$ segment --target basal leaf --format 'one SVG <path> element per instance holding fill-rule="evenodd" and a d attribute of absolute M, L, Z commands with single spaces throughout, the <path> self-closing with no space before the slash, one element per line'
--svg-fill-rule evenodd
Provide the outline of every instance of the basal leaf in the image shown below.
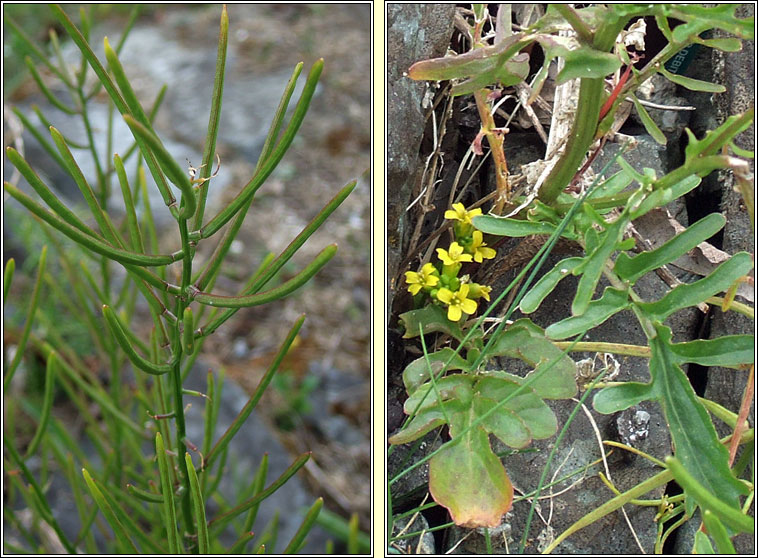
<path fill-rule="evenodd" d="M 450 335 L 460 341 L 464 336 L 459 325 L 447 319 L 447 312 L 441 307 L 433 304 L 429 304 L 423 308 L 403 313 L 399 317 L 405 329 L 404 338 L 412 338 L 418 336 L 423 326 L 423 333 L 441 332 Z"/>
<path fill-rule="evenodd" d="M 401 431 L 390 437 L 388 441 L 392 444 L 403 444 L 411 442 L 423 436 L 435 428 L 443 425 L 447 422 L 445 417 L 454 412 L 465 410 L 457 401 L 444 401 L 442 407 L 437 406 L 420 410 Z M 434 402 L 434 394 L 432 393 L 428 397 Z"/>
<path fill-rule="evenodd" d="M 557 426 L 557 419 L 552 411 L 533 390 L 526 388 L 514 396 L 514 392 L 521 387 L 519 380 L 523 382 L 523 378 L 516 377 L 512 379 L 490 375 L 482 377 L 477 385 L 475 398 L 487 398 L 498 402 L 507 399 L 503 407 L 513 412 L 520 417 L 529 430 L 533 439 L 546 439 L 556 433 Z"/>
<path fill-rule="evenodd" d="M 591 301 L 583 314 L 570 317 L 550 325 L 545 331 L 546 335 L 552 339 L 558 340 L 573 336 L 600 325 L 606 320 L 629 306 L 628 293 L 611 287 L 606 287 L 602 298 Z"/>
<path fill-rule="evenodd" d="M 695 223 L 654 250 L 644 252 L 635 256 L 631 257 L 624 253 L 620 254 L 614 263 L 614 271 L 623 279 L 633 283 L 646 273 L 673 261 L 712 236 L 724 226 L 726 219 L 720 213 L 712 213 Z"/>
<path fill-rule="evenodd" d="M 465 374 L 453 374 L 440 379 L 433 384 L 431 381 L 427 382 L 410 394 L 404 405 L 405 412 L 409 415 L 413 414 L 416 410 L 431 407 L 438 404 L 436 392 L 439 392 L 440 400 L 444 401 L 455 398 L 468 405 L 473 397 L 473 377 Z"/>
<path fill-rule="evenodd" d="M 501 523 L 501 518 L 511 507 L 513 496 L 513 487 L 502 464 L 490 447 L 487 433 L 482 428 L 474 428 L 448 444 L 429 461 L 429 489 L 434 499 L 441 505 L 448 509 L 456 524 L 465 527 L 495 527 Z"/>
<path fill-rule="evenodd" d="M 576 368 L 574 361 L 566 355 L 545 337 L 545 332 L 540 328 L 527 319 L 521 319 L 508 326 L 493 343 L 489 351 L 489 356 L 505 356 L 520 359 L 534 368 L 523 380 L 528 380 L 537 377 L 529 386 L 542 398 L 555 399 L 568 398 L 576 395 L 577 389 L 575 378 Z M 541 372 L 548 367 L 550 368 L 544 373 Z"/>
<path fill-rule="evenodd" d="M 753 266 L 751 255 L 746 252 L 739 252 L 720 265 L 709 275 L 693 283 L 680 285 L 671 290 L 657 302 L 645 303 L 638 303 L 639 308 L 653 320 L 661 321 L 674 312 L 680 309 L 698 304 L 720 292 L 725 291 L 740 277 L 747 274 Z"/>
<path fill-rule="evenodd" d="M 417 389 L 420 385 L 429 380 L 429 372 L 435 374 L 439 373 L 447 362 L 451 361 L 446 370 L 468 370 L 469 365 L 465 359 L 458 355 L 456 355 L 454 350 L 450 348 L 444 348 L 439 351 L 437 351 L 428 355 L 428 364 L 426 357 L 422 357 L 411 362 L 405 369 L 403 373 L 403 380 L 407 393 L 411 393 Z"/>
<path fill-rule="evenodd" d="M 522 418 L 519 417 L 517 413 L 503 406 L 487 416 L 480 424 L 481 428 L 499 438 L 502 442 L 510 447 L 517 448 L 524 448 L 533 440 L 529 429 Z M 473 411 L 476 416 L 481 416 L 488 412 L 497 405 L 498 401 L 482 397 L 476 397 L 473 402 Z"/>

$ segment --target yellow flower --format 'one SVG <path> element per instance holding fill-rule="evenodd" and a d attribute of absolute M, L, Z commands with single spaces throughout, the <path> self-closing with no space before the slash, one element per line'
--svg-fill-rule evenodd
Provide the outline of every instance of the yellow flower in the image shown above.
<path fill-rule="evenodd" d="M 473 299 L 483 298 L 490 302 L 490 297 L 489 295 L 493 287 L 478 284 L 474 283 L 469 283 L 470 291 L 469 295 Z"/>
<path fill-rule="evenodd" d="M 496 256 L 496 252 L 494 249 L 487 247 L 486 243 L 483 242 L 483 235 L 481 231 L 475 230 L 473 233 L 473 239 L 469 249 L 473 252 L 473 259 L 478 263 L 482 263 L 483 259 L 491 259 Z"/>
<path fill-rule="evenodd" d="M 406 281 L 409 285 L 408 290 L 411 294 L 416 295 L 423 287 L 432 287 L 437 285 L 439 281 L 439 277 L 436 275 L 437 271 L 431 263 L 426 263 L 418 273 L 410 271 L 405 272 L 406 277 Z"/>
<path fill-rule="evenodd" d="M 462 284 L 459 290 L 455 293 L 444 287 L 440 289 L 437 294 L 437 298 L 442 302 L 448 305 L 448 311 L 447 316 L 450 321 L 456 322 L 460 320 L 463 313 L 470 315 L 476 312 L 477 307 L 477 303 L 473 300 L 467 298 L 469 290 L 469 284 Z"/>
<path fill-rule="evenodd" d="M 457 220 L 465 224 L 472 224 L 471 218 L 482 214 L 482 211 L 479 207 L 470 211 L 467 211 L 462 203 L 454 203 L 452 209 L 445 212 L 444 216 L 446 219 Z"/>
<path fill-rule="evenodd" d="M 464 253 L 464 248 L 454 241 L 450 246 L 448 251 L 441 248 L 437 249 L 438 256 L 446 266 L 451 266 L 463 262 L 472 262 L 472 255 Z"/>

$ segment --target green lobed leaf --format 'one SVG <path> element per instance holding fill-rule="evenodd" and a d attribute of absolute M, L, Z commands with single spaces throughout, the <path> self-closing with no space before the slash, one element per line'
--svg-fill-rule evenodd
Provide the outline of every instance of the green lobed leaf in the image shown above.
<path fill-rule="evenodd" d="M 740 508 L 723 500 L 723 494 L 713 491 L 705 486 L 696 479 L 680 460 L 670 455 L 666 460 L 666 465 L 673 475 L 678 484 L 684 488 L 686 494 L 693 497 L 704 513 L 710 511 L 717 518 L 739 533 L 754 533 L 755 527 L 753 518 L 742 512 Z M 743 485 L 743 492 L 747 492 L 747 487 Z"/>
<path fill-rule="evenodd" d="M 489 375 L 482 377 L 477 384 L 474 399 L 483 398 L 490 399 L 499 403 L 507 399 L 500 407 L 514 412 L 528 428 L 531 435 L 534 439 L 542 439 L 547 438 L 555 434 L 557 427 L 557 421 L 553 412 L 532 389 L 520 387 L 524 379 L 516 377 L 510 377 L 506 374 L 500 375 L 497 371 Z M 518 389 L 522 389 L 518 394 L 513 395 Z"/>
<path fill-rule="evenodd" d="M 448 361 L 451 361 L 445 370 L 461 370 L 468 371 L 469 367 L 469 363 L 452 349 L 447 347 L 428 355 L 428 362 L 426 357 L 422 357 L 411 362 L 405 369 L 403 373 L 403 380 L 407 394 L 415 391 L 420 385 L 429 380 L 430 370 L 431 368 L 431 373 L 437 375 Z"/>
<path fill-rule="evenodd" d="M 656 398 L 658 394 L 653 383 L 627 382 L 617 385 L 609 386 L 601 390 L 593 396 L 593 406 L 596 411 L 602 414 L 610 414 L 622 411 L 631 407 L 641 402 Z"/>
<path fill-rule="evenodd" d="M 481 428 L 495 436 L 508 446 L 519 449 L 527 446 L 533 439 L 529 428 L 523 419 L 516 412 L 502 406 L 499 410 L 489 413 L 480 424 Z M 473 402 L 473 413 L 477 416 L 484 415 L 497 405 L 498 401 L 484 397 L 476 397 Z"/>
<path fill-rule="evenodd" d="M 455 524 L 466 527 L 495 527 L 500 524 L 502 515 L 510 509 L 513 497 L 513 488 L 504 468 L 495 454 L 491 450 L 486 432 L 480 428 L 473 428 L 464 435 L 445 445 L 441 451 L 431 458 L 429 465 L 429 488 L 434 500 L 449 510 Z"/>
<path fill-rule="evenodd" d="M 441 306 L 430 304 L 421 309 L 409 311 L 404 313 L 399 316 L 400 321 L 405 329 L 404 338 L 410 338 L 417 337 L 422 330 L 424 334 L 435 332 L 441 332 L 450 335 L 460 341 L 463 339 L 464 335 L 458 323 L 448 320 L 446 311 Z"/>
<path fill-rule="evenodd" d="M 436 394 L 439 393 L 439 401 L 444 401 L 454 399 L 461 401 L 465 405 L 469 405 L 473 396 L 473 387 L 474 377 L 468 374 L 453 374 L 444 377 L 434 382 L 428 381 L 409 395 L 404 404 L 404 409 L 407 414 L 411 415 L 414 411 L 435 406 L 438 402 Z"/>
<path fill-rule="evenodd" d="M 644 197 L 639 203 L 630 208 L 629 219 L 633 221 L 653 210 L 681 197 L 698 186 L 702 179 L 694 174 L 692 174 L 668 187 L 655 189 Z M 656 181 L 658 183 L 663 182 L 669 174 Z"/>
<path fill-rule="evenodd" d="M 738 509 L 738 496 L 746 491 L 746 486 L 735 478 L 728 465 L 728 453 L 724 445 L 719 442 L 715 429 L 704 407 L 699 401 L 687 377 L 677 363 L 670 350 L 671 340 L 671 330 L 667 327 L 655 322 L 656 336 L 650 340 L 651 356 L 649 365 L 651 377 L 654 382 L 675 449 L 675 455 L 688 473 L 711 494 L 717 494 L 730 507 Z"/>
<path fill-rule="evenodd" d="M 714 540 L 719 554 L 736 554 L 736 551 L 723 524 L 717 515 L 710 510 L 706 509 L 703 513 L 703 520 L 708 532 Z"/>
<path fill-rule="evenodd" d="M 480 48 L 455 56 L 449 56 L 416 62 L 408 69 L 408 77 L 415 80 L 422 80 L 439 81 L 464 78 L 486 74 L 492 75 L 534 38 L 520 34 L 515 34 L 492 46 Z M 496 79 L 487 83 L 489 84 L 495 83 Z"/>
<path fill-rule="evenodd" d="M 674 83 L 693 91 L 698 91 L 716 93 L 720 93 L 726 91 L 726 88 L 722 85 L 703 81 L 672 73 L 668 71 L 662 66 L 660 66 L 657 71 Z"/>
<path fill-rule="evenodd" d="M 620 170 L 609 178 L 605 180 L 592 191 L 591 191 L 587 197 L 588 200 L 595 200 L 599 198 L 613 196 L 623 190 L 632 182 L 633 178 L 631 175 L 624 170 Z"/>
<path fill-rule="evenodd" d="M 715 294 L 727 290 L 735 281 L 749 272 L 753 268 L 752 257 L 746 252 L 739 252 L 721 264 L 709 275 L 693 283 L 680 285 L 671 290 L 658 301 L 647 303 L 636 303 L 639 308 L 653 320 L 662 321 L 671 314 L 680 309 L 699 304 Z"/>
<path fill-rule="evenodd" d="M 703 554 L 712 555 L 716 553 L 712 546 L 707 534 L 702 531 L 698 530 L 695 534 L 694 544 L 692 552 L 694 554 Z"/>
<path fill-rule="evenodd" d="M 734 37 L 725 37 L 723 38 L 701 39 L 695 41 L 699 44 L 712 48 L 726 52 L 739 52 L 742 48 L 742 42 L 738 39 Z"/>
<path fill-rule="evenodd" d="M 473 218 L 472 222 L 476 228 L 484 233 L 500 236 L 515 237 L 522 237 L 539 234 L 550 235 L 556 230 L 557 226 L 543 222 L 534 222 L 517 219 L 508 218 L 504 218 L 488 215 L 481 215 Z"/>
<path fill-rule="evenodd" d="M 590 79 L 603 78 L 619 69 L 622 63 L 618 57 L 610 53 L 600 51 L 583 45 L 582 47 L 569 51 L 564 58 L 565 63 L 563 68 L 556 77 L 556 84 L 561 84 L 576 78 L 585 79 Z"/>
<path fill-rule="evenodd" d="M 634 95 L 629 95 L 628 98 L 632 100 L 640 120 L 648 133 L 652 136 L 655 141 L 661 145 L 666 145 L 667 141 L 666 137 L 640 102 Z"/>
<path fill-rule="evenodd" d="M 707 366 L 721 366 L 728 367 L 754 363 L 755 357 L 755 339 L 753 335 L 731 335 L 712 339 L 700 339 L 682 343 L 675 343 L 670 346 L 671 351 L 680 362 L 689 362 Z"/>
<path fill-rule="evenodd" d="M 693 224 L 679 234 L 675 236 L 656 249 L 630 257 L 625 253 L 621 253 L 617 258 L 614 264 L 614 270 L 620 278 L 633 283 L 645 274 L 675 260 L 715 234 L 722 229 L 726 221 L 725 217 L 718 213 L 712 213 Z"/>
<path fill-rule="evenodd" d="M 540 397 L 550 399 L 559 399 L 573 397 L 577 391 L 577 387 L 575 379 L 576 371 L 576 366 L 573 360 L 556 347 L 545 335 L 544 331 L 527 319 L 521 319 L 508 326 L 495 340 L 488 351 L 489 356 L 507 356 L 521 360 L 533 367 L 532 371 L 527 374 L 523 381 L 536 377 L 530 386 Z M 550 367 L 546 373 L 541 373 L 546 367 Z"/>
<path fill-rule="evenodd" d="M 545 331 L 547 337 L 556 340 L 562 339 L 583 333 L 587 330 L 598 326 L 615 314 L 625 309 L 630 305 L 627 292 L 607 286 L 601 299 L 592 300 L 583 314 L 576 316 L 572 316 L 550 325 Z"/>
<path fill-rule="evenodd" d="M 453 401 L 444 401 L 441 407 L 439 406 L 419 410 L 415 416 L 405 425 L 403 429 L 393 435 L 388 439 L 389 443 L 395 445 L 409 443 L 423 436 L 434 429 L 447 423 L 446 413 L 462 410 L 459 402 Z M 434 395 L 430 394 L 428 398 L 434 401 Z"/>
<path fill-rule="evenodd" d="M 685 162 L 688 162 L 698 157 L 717 154 L 722 147 L 729 144 L 735 136 L 748 128 L 753 120 L 754 112 L 754 108 L 751 108 L 742 114 L 733 115 L 727 118 L 724 123 L 714 130 L 709 130 L 702 139 L 698 140 L 688 128 L 685 128 L 689 140 L 685 150 Z"/>
<path fill-rule="evenodd" d="M 628 222 L 626 216 L 622 213 L 613 223 L 607 226 L 606 230 L 601 236 L 601 241 L 597 248 L 587 255 L 582 265 L 574 269 L 574 274 L 582 272 L 571 307 L 572 316 L 579 317 L 587 311 L 591 300 L 604 269 L 611 255 L 616 249 Z"/>
<path fill-rule="evenodd" d="M 560 261 L 549 271 L 542 276 L 529 290 L 521 300 L 519 307 L 522 312 L 526 314 L 530 314 L 537 310 L 547 295 L 549 295 L 561 280 L 569 274 L 574 268 L 585 260 L 581 257 L 570 257 Z"/>

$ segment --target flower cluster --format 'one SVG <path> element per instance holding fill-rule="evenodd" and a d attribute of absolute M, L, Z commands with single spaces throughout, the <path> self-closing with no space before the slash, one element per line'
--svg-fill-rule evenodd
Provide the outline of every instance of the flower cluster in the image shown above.
<path fill-rule="evenodd" d="M 464 314 L 469 315 L 476 313 L 478 299 L 483 298 L 489 302 L 491 287 L 470 282 L 468 275 L 458 277 L 463 263 L 475 262 L 480 264 L 486 259 L 493 259 L 497 252 L 486 245 L 481 231 L 475 229 L 471 218 L 481 214 L 481 209 L 466 210 L 462 203 L 455 203 L 453 208 L 445 212 L 445 218 L 455 221 L 453 228 L 455 239 L 447 249 L 437 248 L 438 263 L 425 263 L 418 272 L 408 271 L 405 274 L 408 291 L 420 301 L 427 297 L 436 303 L 447 307 L 447 317 L 450 321 L 458 322 Z"/>

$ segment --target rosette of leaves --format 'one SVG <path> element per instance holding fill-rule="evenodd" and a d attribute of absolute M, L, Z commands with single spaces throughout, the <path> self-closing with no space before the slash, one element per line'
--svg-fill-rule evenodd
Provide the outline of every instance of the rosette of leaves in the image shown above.
<path fill-rule="evenodd" d="M 533 369 L 524 377 L 499 370 L 477 372 L 471 364 L 481 350 L 481 338 L 475 338 L 465 358 L 459 356 L 455 350 L 447 348 L 428 354 L 408 365 L 402 375 L 408 396 L 403 409 L 411 418 L 402 430 L 388 440 L 393 444 L 405 444 L 417 439 L 435 428 L 448 424 L 450 439 L 429 461 L 429 490 L 434 499 L 449 510 L 454 521 L 459 525 L 470 527 L 496 527 L 512 505 L 513 489 L 505 468 L 490 446 L 489 433 L 511 448 L 522 449 L 534 440 L 548 438 L 557 431 L 557 418 L 543 400 L 569 398 L 576 394 L 575 363 L 546 338 L 543 330 L 525 318 L 514 323 L 496 337 L 488 350 L 488 357 L 503 356 L 522 360 Z M 406 325 L 419 317 L 417 310 L 414 317 L 403 315 Z M 461 372 L 438 377 L 442 372 L 454 370 Z"/>

